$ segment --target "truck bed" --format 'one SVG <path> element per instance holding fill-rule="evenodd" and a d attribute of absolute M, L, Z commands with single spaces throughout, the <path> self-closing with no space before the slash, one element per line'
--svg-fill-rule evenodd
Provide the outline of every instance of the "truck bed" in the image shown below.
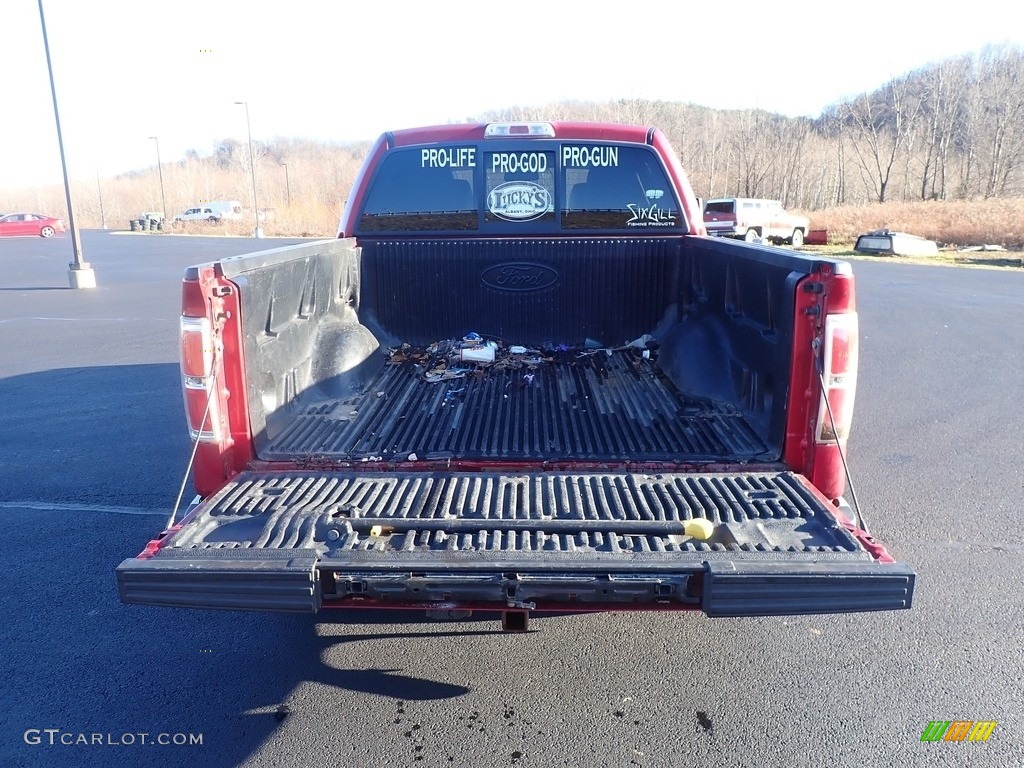
<path fill-rule="evenodd" d="M 791 350 L 794 286 L 814 262 L 766 247 L 756 260 L 732 243 L 702 238 L 622 238 L 613 240 L 457 241 L 333 241 L 227 259 L 217 266 L 241 293 L 248 417 L 258 458 L 267 461 L 297 461 L 314 455 L 334 460 L 450 457 L 471 460 L 583 461 L 608 460 L 738 463 L 779 461 L 784 431 L 787 382 Z M 497 364 L 448 381 L 424 381 L 415 361 L 391 365 L 389 351 L 407 345 L 419 349 L 474 332 L 509 347 L 562 351 L 541 365 L 503 369 Z M 540 291 L 499 290 L 487 283 L 504 270 L 518 270 L 553 283 Z M 629 344 L 645 337 L 657 341 L 648 358 Z"/>
<path fill-rule="evenodd" d="M 585 460 L 677 461 L 752 460 L 763 456 L 769 449 L 740 412 L 727 404 L 683 396 L 656 363 L 634 350 L 593 350 L 567 354 L 561 360 L 526 368 L 479 367 L 461 378 L 435 382 L 423 381 L 422 366 L 411 360 L 386 364 L 370 382 L 346 398 L 302 397 L 280 416 L 260 457 L 270 460 L 287 460 L 310 455 L 336 460 L 405 459 L 410 455 L 420 459 Z"/>

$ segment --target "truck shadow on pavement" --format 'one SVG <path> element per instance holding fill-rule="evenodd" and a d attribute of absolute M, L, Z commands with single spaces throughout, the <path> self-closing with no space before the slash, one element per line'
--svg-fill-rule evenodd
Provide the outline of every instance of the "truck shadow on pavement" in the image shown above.
<path fill-rule="evenodd" d="M 336 693 L 383 696 L 404 701 L 439 701 L 464 696 L 470 688 L 415 675 L 425 644 L 444 636 L 500 635 L 496 622 L 484 630 L 475 623 L 446 626 L 415 613 L 391 614 L 354 610 L 319 616 L 184 610 L 122 605 L 118 597 L 114 569 L 123 559 L 134 556 L 162 529 L 184 472 L 190 448 L 184 421 L 177 364 L 157 364 L 58 369 L 0 378 L 0 454 L 10 458 L 0 462 L 0 575 L 7 587 L 8 607 L 0 633 L 6 684 L 0 689 L 0 705 L 7 714 L 0 729 L 0 765 L 110 765 L 112 760 L 129 765 L 238 765 L 246 763 L 293 715 L 290 702 L 298 687 L 317 683 Z M 202 744 L 155 749 L 151 745 L 67 747 L 29 744 L 25 731 L 50 728 L 73 734 L 202 734 Z M 383 641 L 394 651 L 368 668 L 338 668 L 329 663 L 367 657 L 344 650 L 348 644 Z M 343 726 L 344 710 L 329 714 Z M 373 625 L 389 623 L 379 634 Z"/>
<path fill-rule="evenodd" d="M 0 378 L 0 453 L 10 458 L 0 462 L 0 499 L 47 501 L 72 501 L 170 509 L 186 467 L 191 447 L 184 417 L 178 364 L 151 364 L 61 368 Z"/>

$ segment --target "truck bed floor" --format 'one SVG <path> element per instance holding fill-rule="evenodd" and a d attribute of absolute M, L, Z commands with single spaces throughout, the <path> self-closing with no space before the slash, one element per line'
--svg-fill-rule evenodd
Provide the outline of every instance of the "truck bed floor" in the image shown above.
<path fill-rule="evenodd" d="M 283 460 L 312 455 L 335 459 L 400 458 L 413 454 L 420 460 L 452 457 L 472 459 L 690 461 L 766 459 L 767 446 L 743 416 L 730 406 L 684 397 L 654 362 L 631 352 L 597 353 L 571 361 L 542 364 L 531 369 L 481 369 L 478 373 L 441 382 L 425 382 L 413 362 L 386 365 L 369 385 L 349 397 L 332 399 L 301 397 L 285 414 L 279 413 L 259 454 L 265 460 Z"/>

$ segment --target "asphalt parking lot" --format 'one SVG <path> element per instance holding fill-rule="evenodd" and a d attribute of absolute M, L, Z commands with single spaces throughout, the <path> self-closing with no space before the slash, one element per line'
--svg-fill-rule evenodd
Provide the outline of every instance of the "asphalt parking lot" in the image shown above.
<path fill-rule="evenodd" d="M 1024 765 L 1024 449 L 1024 340 L 1024 272 L 930 267 L 858 260 L 855 264 L 861 325 L 861 365 L 850 457 L 857 493 L 875 535 L 918 570 L 917 601 L 911 611 L 870 615 L 719 620 L 684 614 L 559 615 L 533 619 L 527 635 L 502 634 L 494 618 L 449 623 L 360 612 L 314 617 L 164 610 L 119 604 L 112 569 L 161 529 L 180 484 L 189 452 L 178 378 L 177 326 L 182 271 L 189 264 L 295 241 L 83 233 L 84 256 L 96 268 L 96 291 L 68 291 L 69 238 L 0 240 L 0 578 L 6 589 L 0 641 L 0 766 L 625 766 Z M 921 732 L 933 720 L 997 721 L 985 743 L 921 743 Z"/>

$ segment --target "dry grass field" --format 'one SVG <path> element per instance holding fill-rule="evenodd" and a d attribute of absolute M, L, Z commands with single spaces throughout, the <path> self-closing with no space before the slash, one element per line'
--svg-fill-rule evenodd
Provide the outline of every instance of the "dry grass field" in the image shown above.
<path fill-rule="evenodd" d="M 810 217 L 812 228 L 828 230 L 829 246 L 805 246 L 805 250 L 826 252 L 834 256 L 857 259 L 890 259 L 902 262 L 914 262 L 979 267 L 1024 269 L 1024 198 L 962 201 L 924 201 L 849 206 L 803 212 Z M 918 235 L 936 241 L 940 250 L 936 257 L 900 257 L 868 256 L 856 253 L 853 248 L 859 234 L 881 228 Z"/>
<path fill-rule="evenodd" d="M 1024 198 L 992 198 L 986 199 L 868 203 L 800 211 L 810 217 L 813 229 L 827 229 L 830 246 L 850 251 L 858 235 L 881 227 L 934 239 L 945 253 L 984 245 L 999 246 L 1010 253 L 974 253 L 963 257 L 1017 265 L 1024 250 Z M 309 156 L 290 158 L 291 172 L 290 188 L 286 191 L 282 172 L 267 161 L 261 164 L 258 175 L 260 207 L 273 211 L 262 229 L 267 236 L 334 237 L 343 206 L 362 159 L 361 151 L 335 153 L 328 164 L 321 153 L 310 151 Z M 84 228 L 129 229 L 129 220 L 148 210 L 160 210 L 160 187 L 155 167 L 135 173 L 91 183 L 80 182 L 73 185 L 77 224 Z M 164 167 L 169 217 L 204 199 L 252 200 L 252 190 L 246 182 L 248 175 L 235 168 L 215 168 L 200 158 Z M 31 211 L 67 217 L 62 187 L 56 186 L 0 190 L 0 212 Z M 251 235 L 253 227 L 252 219 L 211 225 L 200 221 L 168 226 L 164 234 Z"/>
<path fill-rule="evenodd" d="M 994 199 L 974 200 L 868 203 L 800 212 L 810 217 L 812 229 L 827 229 L 830 244 L 853 244 L 860 233 L 882 228 L 910 233 L 934 240 L 942 247 L 960 248 L 969 246 L 996 245 L 1016 252 L 1024 249 L 1024 198 Z M 262 229 L 269 236 L 331 237 L 336 233 L 346 191 L 331 201 L 293 196 L 291 205 L 270 200 L 274 204 L 272 216 Z M 0 211 L 29 210 L 61 216 L 66 214 L 60 190 L 54 189 L 46 194 L 17 195 L 9 193 L 0 203 Z M 167 231 L 194 234 L 246 235 L 253 231 L 250 220 L 211 225 L 199 221 L 171 226 Z M 139 194 L 137 203 L 123 202 L 105 213 L 107 229 L 128 229 L 129 219 L 143 210 L 157 210 L 147 194 Z M 101 224 L 98 206 L 76 203 L 77 222 L 84 228 L 100 228 Z M 245 195 L 225 194 L 222 199 L 245 199 Z"/>
<path fill-rule="evenodd" d="M 803 212 L 811 218 L 812 228 L 828 230 L 830 243 L 853 244 L 860 233 L 882 228 L 909 233 L 934 240 L 942 247 L 958 248 L 983 245 L 998 245 L 1011 250 L 1020 251 L 1024 245 L 1024 198 L 1001 199 L 994 198 L 986 200 L 932 201 L 874 203 Z"/>
<path fill-rule="evenodd" d="M 812 228 L 828 230 L 829 247 L 821 249 L 837 255 L 856 257 L 853 247 L 859 234 L 882 228 L 914 234 L 937 241 L 941 254 L 929 260 L 950 264 L 1024 267 L 1024 199 L 992 199 L 971 201 L 875 203 L 802 212 L 810 217 Z M 322 204 L 313 206 L 307 202 L 296 202 L 275 211 L 275 216 L 263 226 L 264 234 L 271 236 L 331 237 L 335 233 L 341 211 Z M 252 224 L 251 220 L 210 225 L 202 222 L 191 222 L 168 227 L 168 233 L 242 235 L 252 234 Z M 995 247 L 999 250 L 976 250 L 982 246 Z"/>

